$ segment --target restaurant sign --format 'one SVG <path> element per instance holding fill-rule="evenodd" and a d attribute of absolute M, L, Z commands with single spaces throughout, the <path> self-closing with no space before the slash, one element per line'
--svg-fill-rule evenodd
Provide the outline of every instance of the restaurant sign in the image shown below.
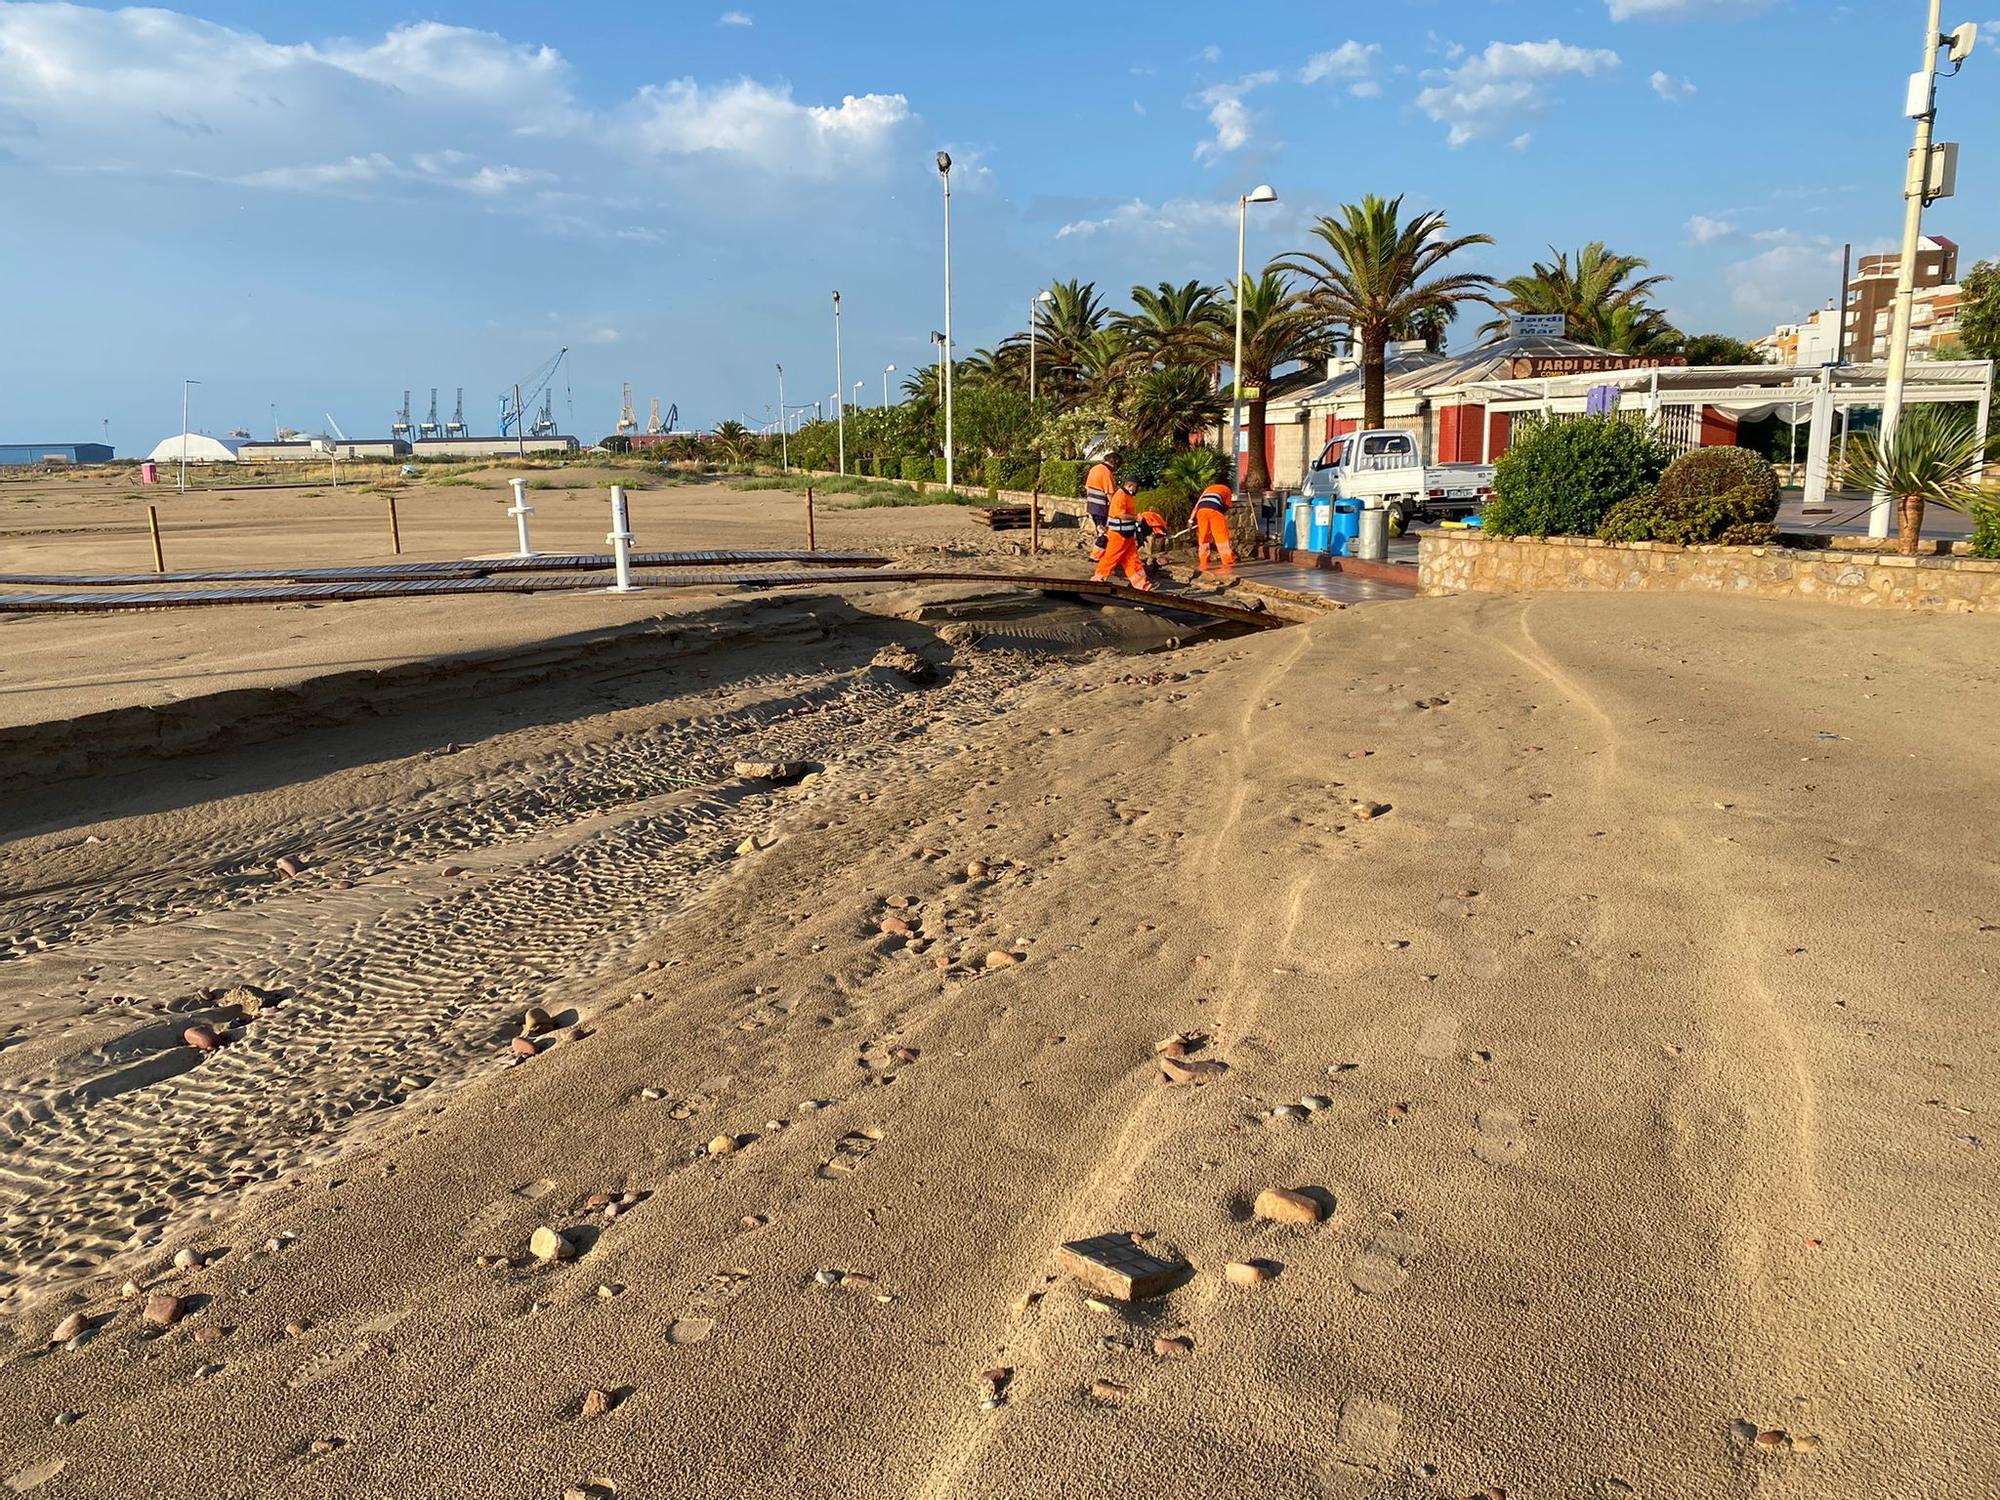
<path fill-rule="evenodd" d="M 1509 363 L 1509 377 L 1515 379 L 1558 377 L 1605 372 L 1687 367 L 1686 356 L 1566 355 L 1524 355 L 1514 357 Z"/>

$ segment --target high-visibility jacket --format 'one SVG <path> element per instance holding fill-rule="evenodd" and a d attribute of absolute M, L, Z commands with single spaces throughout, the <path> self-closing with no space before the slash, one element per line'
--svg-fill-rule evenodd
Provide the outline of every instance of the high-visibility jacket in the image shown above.
<path fill-rule="evenodd" d="M 1233 503 L 1233 496 L 1229 488 L 1224 484 L 1216 483 L 1205 488 L 1197 499 L 1193 508 L 1197 510 L 1208 509 L 1227 512 Z"/>
<path fill-rule="evenodd" d="M 1109 499 L 1116 486 L 1113 472 L 1109 465 L 1099 461 L 1088 472 L 1085 482 L 1085 495 L 1087 500 L 1101 503 Z"/>
<path fill-rule="evenodd" d="M 1106 526 L 1110 533 L 1135 539 L 1139 532 L 1139 522 L 1132 494 L 1120 488 L 1114 491 L 1110 497 Z"/>
<path fill-rule="evenodd" d="M 1156 536 L 1164 537 L 1168 534 L 1169 526 L 1164 516 L 1160 512 L 1150 510 L 1139 514 L 1138 518 L 1144 530 Z"/>

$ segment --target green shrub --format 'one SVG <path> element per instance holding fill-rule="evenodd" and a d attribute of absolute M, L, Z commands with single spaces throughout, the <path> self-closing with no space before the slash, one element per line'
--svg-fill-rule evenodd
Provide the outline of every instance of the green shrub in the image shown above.
<path fill-rule="evenodd" d="M 1775 513 L 1775 501 L 1767 499 L 1761 486 L 1745 485 L 1721 495 L 1671 498 L 1659 492 L 1623 500 L 1607 510 L 1596 534 L 1604 540 L 1627 543 L 1656 540 L 1681 545 L 1720 543 L 1735 545 L 1767 545 L 1777 538 L 1769 517 Z"/>
<path fill-rule="evenodd" d="M 1183 489 L 1192 496 L 1211 484 L 1224 481 L 1228 465 L 1221 452 L 1205 447 L 1196 447 L 1177 452 L 1166 465 L 1162 481 L 1165 486 Z"/>
<path fill-rule="evenodd" d="M 1668 445 L 1640 423 L 1615 416 L 1583 416 L 1517 422 L 1512 443 L 1497 465 L 1493 499 L 1484 510 L 1484 530 L 1497 536 L 1594 535 L 1607 510 L 1622 499 L 1651 492 L 1674 455 Z"/>
<path fill-rule="evenodd" d="M 1134 497 L 1135 508 L 1141 512 L 1156 511 L 1165 519 L 1171 536 L 1187 526 L 1192 513 L 1193 495 L 1181 488 L 1173 486 L 1162 486 L 1157 488 L 1142 490 Z"/>
<path fill-rule="evenodd" d="M 1176 454 L 1175 446 L 1164 440 L 1156 440 L 1132 447 L 1120 454 L 1115 468 L 1120 477 L 1130 476 L 1142 492 L 1160 487 Z"/>
<path fill-rule="evenodd" d="M 1032 462 L 1013 458 L 994 458 L 988 464 L 988 477 L 995 486 L 1001 489 L 1026 491 L 1034 488 L 1038 472 Z"/>
<path fill-rule="evenodd" d="M 1040 473 L 1040 485 L 1044 493 L 1054 497 L 1081 498 L 1088 466 L 1081 460 L 1050 459 L 1043 462 Z"/>
<path fill-rule="evenodd" d="M 1972 541 L 1972 554 L 1976 557 L 1987 559 L 2000 559 L 2000 505 L 1975 505 L 1972 509 L 1973 526 Z"/>
<path fill-rule="evenodd" d="M 925 482 L 937 478 L 936 461 L 927 456 L 907 455 L 900 460 L 900 477 L 907 482 Z"/>
<path fill-rule="evenodd" d="M 1779 480 L 1774 467 L 1763 458 L 1741 447 L 1714 447 L 1694 449 L 1673 460 L 1661 477 L 1656 491 L 1664 500 L 1679 501 L 1724 495 L 1747 490 L 1752 494 L 1756 521 L 1767 522 L 1776 516 L 1779 497 Z"/>

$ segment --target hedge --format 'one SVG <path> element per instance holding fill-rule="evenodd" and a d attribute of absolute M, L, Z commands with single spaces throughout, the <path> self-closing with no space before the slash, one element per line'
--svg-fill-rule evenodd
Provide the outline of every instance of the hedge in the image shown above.
<path fill-rule="evenodd" d="M 1666 496 L 1663 483 L 1660 493 L 1623 500 L 1607 511 L 1596 533 L 1602 539 L 1618 542 L 1662 541 L 1682 545 L 1717 543 L 1741 545 L 1766 545 L 1776 540 L 1776 529 L 1770 522 L 1776 508 L 1776 497 L 1767 497 L 1760 486 L 1748 483 L 1723 494 L 1680 498 Z"/>
<path fill-rule="evenodd" d="M 1974 505 L 1972 512 L 1973 523 L 1972 544 L 1972 555 L 1986 559 L 2000 559 L 2000 506 L 1988 505 Z"/>
<path fill-rule="evenodd" d="M 1040 487 L 1046 495 L 1063 498 L 1080 498 L 1083 493 L 1083 483 L 1087 473 L 1087 465 L 1079 460 L 1050 459 L 1043 462 L 1040 473 Z"/>
<path fill-rule="evenodd" d="M 907 482 L 929 482 L 937 477 L 936 461 L 926 456 L 909 455 L 902 458 L 900 462 L 900 477 Z"/>
<path fill-rule="evenodd" d="M 1594 535 L 1610 507 L 1629 497 L 1650 495 L 1674 455 L 1666 443 L 1641 424 L 1611 414 L 1517 423 L 1511 445 L 1496 466 L 1493 498 L 1483 513 L 1483 527 L 1490 535 Z"/>
<path fill-rule="evenodd" d="M 1030 462 L 1011 458 L 993 458 L 988 465 L 988 478 L 998 489 L 1025 491 L 1033 488 L 1037 477 L 1036 467 Z"/>
<path fill-rule="evenodd" d="M 1752 508 L 1761 512 L 1750 518 L 1760 522 L 1775 518 L 1779 497 L 1779 480 L 1773 466 L 1760 456 L 1740 447 L 1697 448 L 1675 459 L 1660 478 L 1657 493 L 1665 501 L 1683 501 L 1720 496 L 1747 489 L 1752 492 Z"/>

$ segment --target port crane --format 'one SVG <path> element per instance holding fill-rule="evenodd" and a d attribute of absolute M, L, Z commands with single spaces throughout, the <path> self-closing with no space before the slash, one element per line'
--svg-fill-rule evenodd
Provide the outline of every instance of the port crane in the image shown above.
<path fill-rule="evenodd" d="M 452 420 L 446 425 L 444 435 L 448 438 L 466 438 L 470 433 L 464 417 L 464 388 L 458 388 L 456 406 Z"/>
<path fill-rule="evenodd" d="M 410 402 L 411 392 L 406 389 L 400 411 L 392 422 L 391 431 L 393 439 L 408 441 L 413 437 L 414 428 L 411 417 Z"/>
<path fill-rule="evenodd" d="M 443 428 L 439 420 L 437 402 L 438 388 L 432 387 L 430 391 L 430 404 L 427 418 L 419 425 L 418 436 L 423 439 L 434 439 L 443 435 Z"/>
<path fill-rule="evenodd" d="M 552 382 L 568 351 L 566 346 L 528 375 L 515 387 L 500 395 L 500 436 L 514 434 L 530 404 L 546 393 L 541 412 L 534 418 L 532 427 L 528 429 L 535 436 L 553 435 L 556 428 L 552 412 L 553 393 Z"/>

